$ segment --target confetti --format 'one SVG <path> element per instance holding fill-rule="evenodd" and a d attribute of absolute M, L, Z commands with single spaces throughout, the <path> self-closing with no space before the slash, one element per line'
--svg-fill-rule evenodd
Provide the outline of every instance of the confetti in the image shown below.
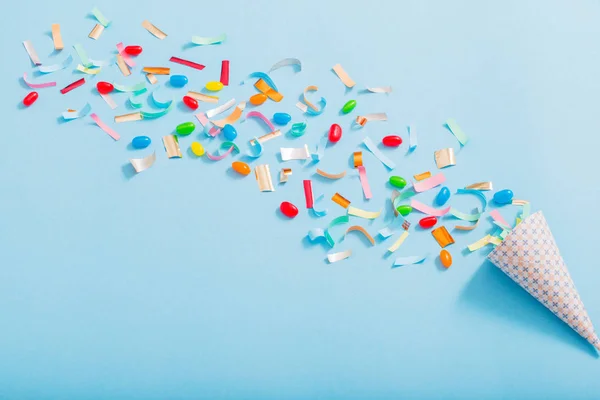
<path fill-rule="evenodd" d="M 169 61 L 183 65 L 199 70 L 202 70 L 206 67 L 204 65 L 187 60 L 177 57 L 172 56 L 169 60 Z"/>
<path fill-rule="evenodd" d="M 107 28 L 111 21 L 107 19 L 97 7 L 94 7 L 91 11 L 91 12 L 99 23 L 103 26 Z"/>
<path fill-rule="evenodd" d="M 306 208 L 309 209 L 313 208 L 314 202 L 314 200 L 312 190 L 312 184 L 311 180 L 303 180 L 303 185 L 306 204 Z"/>
<path fill-rule="evenodd" d="M 229 84 L 229 75 L 230 61 L 228 60 L 222 60 L 221 68 L 220 81 L 224 86 L 228 86 Z"/>
<path fill-rule="evenodd" d="M 93 113 L 89 115 L 99 127 L 116 141 L 120 139 L 120 135 L 112 129 L 102 121 L 100 119 L 95 113 Z"/>
<path fill-rule="evenodd" d="M 427 255 L 423 256 L 414 256 L 402 257 L 396 258 L 396 259 L 392 267 L 393 268 L 399 267 L 402 266 L 412 265 L 421 263 L 426 260 L 427 256 Z"/>
<path fill-rule="evenodd" d="M 327 103 L 325 98 L 321 97 L 319 103 L 321 107 L 319 109 L 307 99 L 307 92 L 313 92 L 318 91 L 318 87 L 314 85 L 309 85 L 304 89 L 303 96 L 303 101 L 307 108 L 304 109 L 304 112 L 314 116 L 319 115 L 323 112 L 325 108 Z M 302 103 L 296 103 L 298 104 L 302 105 Z"/>
<path fill-rule="evenodd" d="M 458 125 L 454 119 L 448 119 L 446 122 L 446 126 L 456 138 L 462 146 L 466 145 L 469 140 L 468 136 L 466 135 Z"/>
<path fill-rule="evenodd" d="M 282 95 L 270 86 L 265 80 L 261 78 L 254 84 L 255 88 L 272 100 L 276 102 L 280 102 L 283 98 L 283 95 Z"/>
<path fill-rule="evenodd" d="M 81 62 L 85 67 L 89 67 L 93 66 L 93 64 L 89 58 L 86 51 L 83 48 L 81 44 L 75 44 L 73 47 L 79 57 Z"/>
<path fill-rule="evenodd" d="M 280 172 L 280 178 L 279 183 L 286 183 L 288 180 L 289 176 L 293 175 L 292 174 L 292 169 L 290 168 L 282 168 Z"/>
<path fill-rule="evenodd" d="M 226 111 L 235 105 L 236 100 L 235 99 L 231 99 L 224 104 L 215 108 L 209 110 L 205 113 L 207 118 L 211 118 Z"/>
<path fill-rule="evenodd" d="M 130 55 L 125 52 L 125 47 L 122 42 L 120 42 L 116 44 L 116 49 L 117 47 L 118 54 L 120 54 L 123 60 L 128 66 L 133 68 L 135 65 L 135 63 L 133 59 Z"/>
<path fill-rule="evenodd" d="M 313 203 L 313 205 L 312 210 L 316 217 L 322 217 L 326 215 L 327 215 L 328 211 L 327 209 L 320 211 L 316 209 L 315 208 Z M 318 196 L 314 203 L 318 203 L 319 202 L 323 199 L 324 199 L 324 195 L 322 194 L 319 196 Z"/>
<path fill-rule="evenodd" d="M 362 127 L 369 121 L 387 121 L 387 114 L 385 113 L 372 113 L 374 114 L 369 114 L 362 116 L 357 116 L 355 122 L 357 124 Z"/>
<path fill-rule="evenodd" d="M 38 89 L 56 86 L 56 82 L 48 82 L 35 84 L 27 80 L 27 73 L 23 73 L 23 79 L 26 84 L 31 88 Z"/>
<path fill-rule="evenodd" d="M 258 185 L 261 192 L 267 191 L 271 192 L 275 190 L 273 186 L 272 180 L 270 172 L 269 165 L 264 163 L 263 165 L 259 165 L 255 167 L 255 174 Z"/>
<path fill-rule="evenodd" d="M 479 220 L 481 217 L 481 213 L 477 213 L 469 214 L 461 212 L 453 208 L 448 213 L 456 218 L 466 221 L 473 222 Z"/>
<path fill-rule="evenodd" d="M 245 102 L 240 102 L 236 107 L 232 113 L 227 117 L 223 119 L 214 121 L 210 121 L 215 125 L 221 128 L 225 126 L 227 124 L 234 124 L 241 117 L 246 104 Z M 207 114 L 208 116 L 208 111 Z"/>
<path fill-rule="evenodd" d="M 446 214 L 450 211 L 451 207 L 449 207 L 442 209 L 436 209 L 432 207 L 426 205 L 418 201 L 413 199 L 410 204 L 412 208 L 425 214 L 440 217 Z"/>
<path fill-rule="evenodd" d="M 357 168 L 359 172 L 359 177 L 363 191 L 364 195 L 366 199 L 371 199 L 372 195 L 367 176 L 365 167 L 361 165 L 357 167 Z"/>
<path fill-rule="evenodd" d="M 363 139 L 363 143 L 368 150 L 381 162 L 389 169 L 391 170 L 395 168 L 396 164 L 383 154 L 376 146 L 368 136 Z"/>
<path fill-rule="evenodd" d="M 59 70 L 65 69 L 67 67 L 72 63 L 73 59 L 71 55 L 69 54 L 63 62 L 46 66 L 40 66 L 38 69 L 39 72 L 44 73 L 50 73 L 55 72 Z"/>
<path fill-rule="evenodd" d="M 62 113 L 62 115 L 63 119 L 68 120 L 76 119 L 81 118 L 87 115 L 91 111 L 91 107 L 89 103 L 86 103 L 86 104 L 81 110 L 77 111 L 67 111 Z"/>
<path fill-rule="evenodd" d="M 391 93 L 392 91 L 392 87 L 390 86 L 386 86 L 382 87 L 376 87 L 372 88 L 370 87 L 366 87 L 366 89 L 368 92 L 375 93 Z"/>
<path fill-rule="evenodd" d="M 119 68 L 121 72 L 124 76 L 128 76 L 132 73 L 131 72 L 129 68 L 126 64 L 121 54 L 117 54 L 116 57 L 116 63 Z"/>
<path fill-rule="evenodd" d="M 153 73 L 146 73 L 146 77 L 149 82 L 149 83 L 153 85 L 158 83 L 158 81 L 156 77 Z"/>
<path fill-rule="evenodd" d="M 486 236 L 471 244 L 466 247 L 472 252 L 481 248 L 485 246 L 490 243 L 491 236 L 490 235 L 486 235 Z"/>
<path fill-rule="evenodd" d="M 64 46 L 60 29 L 60 24 L 52 24 L 51 29 L 52 36 L 54 48 L 56 51 L 61 50 L 65 47 Z"/>
<path fill-rule="evenodd" d="M 409 126 L 408 125 L 407 130 L 409 137 L 409 151 L 414 151 L 416 148 L 418 144 L 417 133 L 416 128 L 413 126 Z"/>
<path fill-rule="evenodd" d="M 207 95 L 198 92 L 188 91 L 185 96 L 188 96 L 200 101 L 208 103 L 218 103 L 219 99 L 219 97 L 215 96 Z M 232 102 L 233 106 L 234 102 Z"/>
<path fill-rule="evenodd" d="M 340 172 L 342 173 L 334 174 L 328 173 L 317 168 L 315 173 L 326 178 L 330 179 L 335 180 L 343 178 L 346 174 L 346 171 Z"/>
<path fill-rule="evenodd" d="M 356 168 L 360 166 L 363 166 L 362 153 L 363 152 L 357 151 L 353 153 L 353 162 L 354 168 Z"/>
<path fill-rule="evenodd" d="M 367 219 L 375 219 L 381 214 L 381 210 L 376 212 L 366 211 L 352 206 L 348 206 L 348 214 L 354 216 Z"/>
<path fill-rule="evenodd" d="M 129 160 L 134 169 L 136 173 L 139 173 L 149 168 L 153 165 L 156 160 L 156 155 L 154 151 L 152 154 L 145 157 L 144 158 L 132 159 Z"/>
<path fill-rule="evenodd" d="M 498 210 L 493 210 L 490 212 L 490 216 L 494 219 L 493 220 L 503 225 L 504 226 L 509 226 L 508 222 L 504 219 Z"/>
<path fill-rule="evenodd" d="M 300 72 L 302 68 L 301 62 L 299 59 L 293 58 L 286 58 L 276 63 L 270 68 L 269 72 L 271 72 L 280 68 L 287 66 L 292 66 L 298 72 Z"/>
<path fill-rule="evenodd" d="M 135 113 L 130 113 L 122 115 L 116 116 L 114 118 L 114 122 L 117 123 L 127 122 L 138 121 L 142 119 L 142 115 L 141 112 L 133 112 Z"/>
<path fill-rule="evenodd" d="M 392 244 L 387 250 L 388 252 L 392 253 L 396 251 L 403 243 L 409 235 L 409 234 L 408 230 L 405 230 L 401 235 L 397 241 Z"/>
<path fill-rule="evenodd" d="M 42 64 L 40 60 L 31 42 L 32 41 L 27 40 L 23 42 L 24 47 L 30 58 L 32 63 L 37 66 L 43 65 Z"/>
<path fill-rule="evenodd" d="M 349 204 L 350 206 L 350 201 L 348 200 L 338 193 L 335 193 L 331 199 L 332 201 L 341 206 L 344 208 L 348 208 Z"/>
<path fill-rule="evenodd" d="M 426 191 L 438 186 L 445 182 L 445 176 L 441 173 L 425 180 L 418 182 L 414 183 L 413 186 L 414 191 L 418 193 Z"/>
<path fill-rule="evenodd" d="M 422 181 L 422 180 L 430 178 L 432 175 L 430 171 L 426 171 L 428 172 L 419 173 L 421 174 L 414 175 L 414 179 L 417 181 Z"/>
<path fill-rule="evenodd" d="M 84 65 L 79 64 L 76 68 L 76 70 L 90 75 L 94 75 L 98 74 L 101 70 L 101 68 L 89 68 L 82 66 Z"/>
<path fill-rule="evenodd" d="M 331 221 L 326 229 L 316 228 L 310 230 L 308 234 L 310 240 L 314 241 L 320 238 L 324 238 L 330 247 L 334 247 L 336 241 L 332 237 L 329 232 L 332 228 L 338 225 L 344 224 L 349 222 L 349 217 L 345 215 L 335 218 Z"/>
<path fill-rule="evenodd" d="M 437 168 L 440 169 L 456 165 L 455 157 L 453 148 L 448 148 L 436 151 L 435 150 L 434 156 Z"/>
<path fill-rule="evenodd" d="M 162 40 L 166 38 L 167 34 L 162 31 L 154 25 L 147 20 L 142 21 L 142 27 L 143 27 L 150 33 L 159 39 Z"/>
<path fill-rule="evenodd" d="M 173 135 L 167 135 L 162 137 L 164 147 L 167 154 L 168 158 L 181 158 L 182 156 L 177 136 Z"/>
<path fill-rule="evenodd" d="M 223 43 L 226 39 L 226 33 L 225 35 L 224 33 L 220 35 L 215 37 L 208 37 L 192 36 L 191 42 L 196 45 L 214 45 Z"/>
<path fill-rule="evenodd" d="M 332 67 L 333 70 L 339 78 L 344 84 L 347 88 L 351 88 L 355 86 L 355 82 L 353 81 L 342 67 L 340 64 L 336 64 L 336 65 Z"/>
<path fill-rule="evenodd" d="M 146 84 L 142 81 L 134 85 L 126 85 L 116 84 L 118 83 L 113 84 L 114 88 L 114 90 L 121 92 L 136 92 L 140 91 L 145 88 Z"/>
<path fill-rule="evenodd" d="M 342 252 L 332 253 L 327 255 L 327 260 L 328 258 L 329 263 L 333 263 L 346 259 L 350 257 L 352 253 L 353 252 L 349 249 Z"/>
<path fill-rule="evenodd" d="M 281 147 L 280 152 L 282 161 L 299 160 L 304 160 L 310 158 L 310 152 L 307 144 L 300 148 L 287 148 Z"/>
<path fill-rule="evenodd" d="M 90 32 L 88 36 L 90 38 L 96 40 L 98 40 L 101 35 L 105 29 L 103 25 L 99 24 L 95 24 L 93 28 Z"/>
<path fill-rule="evenodd" d="M 440 226 L 439 228 L 433 229 L 431 233 L 441 247 L 443 248 L 449 245 L 454 243 L 454 240 L 450 234 L 444 226 Z"/>
<path fill-rule="evenodd" d="M 349 227 L 346 231 L 346 235 L 351 232 L 359 232 L 363 234 L 371 244 L 373 246 L 375 245 L 375 241 L 373 237 L 362 227 L 357 225 L 356 225 Z"/>
<path fill-rule="evenodd" d="M 68 85 L 59 91 L 63 94 L 65 94 L 69 92 L 78 87 L 82 86 L 85 82 L 85 78 L 82 78 Z"/>
<path fill-rule="evenodd" d="M 144 67 L 142 71 L 146 73 L 150 73 L 156 75 L 170 75 L 170 68 L 166 67 Z"/>
<path fill-rule="evenodd" d="M 267 94 L 261 88 L 265 89 L 269 89 L 277 93 L 278 91 L 277 87 L 274 82 L 271 78 L 267 73 L 256 71 L 258 72 L 253 72 L 248 75 L 244 80 L 240 82 L 240 85 L 244 85 L 246 80 L 250 80 L 257 79 L 255 86 L 260 92 Z M 257 86 L 260 81 L 262 83 L 258 86 Z"/>
<path fill-rule="evenodd" d="M 235 143 L 231 142 L 223 142 L 220 147 L 220 149 L 216 154 L 217 155 L 211 155 L 210 153 L 206 153 L 207 158 L 214 161 L 218 161 L 223 159 L 228 156 L 228 155 L 234 151 L 238 152 L 239 154 L 239 149 Z M 223 153 L 219 152 L 221 151 L 220 150 L 221 150 L 228 149 Z"/>
<path fill-rule="evenodd" d="M 480 182 L 469 185 L 464 188 L 466 189 L 470 189 L 482 191 L 489 191 L 493 190 L 493 186 L 491 181 L 487 181 L 489 182 Z"/>

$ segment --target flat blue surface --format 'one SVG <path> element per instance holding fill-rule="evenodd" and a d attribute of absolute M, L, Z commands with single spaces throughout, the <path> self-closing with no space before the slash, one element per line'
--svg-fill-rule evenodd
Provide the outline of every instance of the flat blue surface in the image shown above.
<path fill-rule="evenodd" d="M 473 232 L 455 234 L 454 265 L 445 272 L 432 258 L 421 265 L 391 269 L 394 257 L 383 257 L 393 238 L 372 247 L 354 233 L 333 250 L 353 249 L 353 258 L 330 266 L 324 261 L 327 251 L 323 244 L 310 244 L 304 235 L 344 212 L 329 199 L 337 190 L 362 209 L 375 210 L 387 206 L 389 172 L 363 149 L 374 198 L 364 202 L 357 175 L 349 167 L 349 157 L 366 135 L 376 141 L 393 132 L 407 140 L 406 125 L 413 124 L 419 131 L 419 148 L 407 156 L 406 147 L 385 152 L 399 164 L 394 172 L 405 177 L 435 169 L 432 151 L 459 144 L 441 124 L 453 116 L 472 140 L 457 153 L 458 165 L 444 171 L 451 189 L 490 179 L 497 189 L 509 188 L 544 212 L 593 321 L 600 325 L 600 270 L 597 265 L 598 189 L 597 175 L 598 123 L 600 5 L 592 1 L 415 2 L 269 1 L 190 2 L 149 0 L 142 2 L 104 1 L 98 6 L 113 23 L 96 42 L 86 37 L 96 22 L 87 14 L 94 4 L 71 1 L 41 2 L 10 10 L 0 25 L 2 45 L 2 154 L 0 158 L 0 327 L 0 399 L 435 399 L 596 399 L 600 397 L 600 361 L 588 344 L 484 259 L 487 250 L 467 255 L 462 249 L 491 230 L 489 219 Z M 58 80 L 58 88 L 40 89 L 40 99 L 28 110 L 17 105 L 27 92 L 19 76 L 34 72 L 21 43 L 31 39 L 43 63 L 59 62 L 80 42 L 92 59 L 112 58 L 118 41 L 145 47 L 136 61 L 140 66 L 167 66 L 191 80 L 186 89 L 161 88 L 161 95 L 179 100 L 187 89 L 200 90 L 206 82 L 219 79 L 221 59 L 231 59 L 231 84 L 218 95 L 243 101 L 256 92 L 251 84 L 237 85 L 250 71 L 266 71 L 284 56 L 302 59 L 302 73 L 286 67 L 271 74 L 285 98 L 280 104 L 269 102 L 258 109 L 264 113 L 289 112 L 295 123 L 304 119 L 294 105 L 305 86 L 315 84 L 329 103 L 324 115 L 308 119 L 307 135 L 297 140 L 287 136 L 266 143 L 265 155 L 255 163 L 269 163 L 275 181 L 282 166 L 293 167 L 293 176 L 273 193 L 259 193 L 254 177 L 239 178 L 229 170 L 231 158 L 217 163 L 191 157 L 188 145 L 196 138 L 214 153 L 220 141 L 194 134 L 181 140 L 183 159 L 167 159 L 160 140 L 182 122 L 195 119 L 182 105 L 160 120 L 113 124 L 112 116 L 129 112 L 126 94 L 113 95 L 120 107 L 112 112 L 94 90 L 96 79 L 132 84 L 144 79 L 139 67 L 126 79 L 114 65 L 66 96 L 57 90 L 81 76 L 70 68 L 45 78 Z M 347 177 L 335 183 L 320 179 L 299 162 L 279 163 L 279 147 L 313 146 L 334 121 L 345 129 L 341 142 L 328 147 L 319 168 L 332 172 L 349 171 Z M 88 118 L 62 124 L 60 114 L 68 108 L 80 109 L 86 102 L 123 137 L 115 143 Z M 317 220 L 305 211 L 301 180 L 312 177 L 315 194 L 325 193 L 329 216 Z M 439 247 L 428 232 L 414 230 L 396 255 L 438 254 Z M 265 133 L 263 127 L 253 119 L 235 125 L 244 152 L 249 138 Z M 370 122 L 362 131 L 348 129 L 355 115 L 387 111 L 388 122 Z M 189 47 L 191 35 L 214 36 L 224 32 L 229 36 L 223 46 Z M 127 159 L 145 156 L 157 152 L 155 166 L 133 177 Z M 49 32 L 51 23 L 60 22 L 66 49 L 54 55 Z M 340 62 L 358 86 L 348 92 L 329 68 Z M 301 214 L 291 222 L 277 214 L 280 201 L 298 204 Z M 375 222 L 352 219 L 373 234 L 391 219 L 388 208 Z M 149 149 L 134 151 L 127 146 L 135 135 L 149 135 L 154 142 Z M 453 196 L 450 203 L 465 212 L 480 204 L 475 197 Z M 161 42 L 139 26 L 146 18 L 170 35 Z M 172 55 L 206 64 L 200 72 L 167 62 Z M 366 86 L 393 85 L 392 95 L 358 94 Z M 339 116 L 339 109 L 349 98 L 359 101 L 352 115 Z M 509 205 L 500 211 L 511 222 L 518 210 Z M 437 190 L 418 196 L 430 205 Z"/>

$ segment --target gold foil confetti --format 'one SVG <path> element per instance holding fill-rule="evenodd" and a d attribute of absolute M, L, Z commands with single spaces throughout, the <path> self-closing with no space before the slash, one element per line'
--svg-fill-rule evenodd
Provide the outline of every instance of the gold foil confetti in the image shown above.
<path fill-rule="evenodd" d="M 375 113 L 371 114 L 368 114 L 364 116 L 357 116 L 355 122 L 362 127 L 369 121 L 387 121 L 387 114 L 385 113 Z"/>
<path fill-rule="evenodd" d="M 142 27 L 143 27 L 156 37 L 162 40 L 162 39 L 166 38 L 167 34 L 162 31 L 154 25 L 147 20 L 142 21 Z"/>
<path fill-rule="evenodd" d="M 316 173 L 319 175 L 329 179 L 335 180 L 343 178 L 346 174 L 346 171 L 336 174 L 331 174 L 326 172 L 319 169 L 316 169 Z"/>
<path fill-rule="evenodd" d="M 288 181 L 289 176 L 293 175 L 292 174 L 292 169 L 290 168 L 282 168 L 280 172 L 280 178 L 279 182 L 282 183 L 284 183 Z"/>
<path fill-rule="evenodd" d="M 156 160 L 156 155 L 154 151 L 152 154 L 146 157 L 137 159 L 130 159 L 130 162 L 137 174 L 149 168 L 153 165 Z"/>
<path fill-rule="evenodd" d="M 436 166 L 440 169 L 456 165 L 455 157 L 453 148 L 440 149 L 442 150 L 435 151 L 434 155 Z"/>
<path fill-rule="evenodd" d="M 152 74 L 157 75 L 170 75 L 170 68 L 168 67 L 143 67 L 143 72 Z"/>
<path fill-rule="evenodd" d="M 432 175 L 430 171 L 427 171 L 416 175 L 414 175 L 414 179 L 417 181 L 421 181 L 425 179 L 430 178 Z"/>
<path fill-rule="evenodd" d="M 332 201 L 341 206 L 344 208 L 348 208 L 351 202 L 338 193 L 335 193 L 331 199 Z"/>
<path fill-rule="evenodd" d="M 97 40 L 103 32 L 105 28 L 104 26 L 100 24 L 96 24 L 89 34 L 88 37 L 92 39 Z"/>
<path fill-rule="evenodd" d="M 320 111 L 319 110 L 315 105 L 308 101 L 307 97 L 306 96 L 307 92 L 312 91 L 317 91 L 318 87 L 315 85 L 310 85 L 305 88 L 303 94 L 303 100 L 306 106 L 310 108 L 316 112 Z"/>
<path fill-rule="evenodd" d="M 128 76 L 132 73 L 131 72 L 129 68 L 126 64 L 121 54 L 117 54 L 116 57 L 116 61 L 118 66 L 120 70 L 124 76 Z"/>
<path fill-rule="evenodd" d="M 267 191 L 271 192 L 275 190 L 273 186 L 272 180 L 270 172 L 269 165 L 264 163 L 263 165 L 259 165 L 255 167 L 255 174 L 258 185 L 261 192 Z"/>
<path fill-rule="evenodd" d="M 55 51 L 56 50 L 61 50 L 65 47 L 64 46 L 61 33 L 60 30 L 60 25 L 58 24 L 52 24 L 51 28 L 52 36 Z"/>
<path fill-rule="evenodd" d="M 465 189 L 470 189 L 484 191 L 488 191 L 493 190 L 493 186 L 491 181 L 486 181 L 488 182 L 479 182 L 466 186 Z"/>
<path fill-rule="evenodd" d="M 350 257 L 352 253 L 353 252 L 349 249 L 342 252 L 332 253 L 328 254 L 327 257 L 329 263 L 334 263 L 345 259 Z"/>
<path fill-rule="evenodd" d="M 187 96 L 191 97 L 199 101 L 205 102 L 208 103 L 218 103 L 219 99 L 219 97 L 218 96 L 214 96 L 208 95 L 201 93 L 192 91 L 188 91 L 186 95 Z"/>
<path fill-rule="evenodd" d="M 441 226 L 431 231 L 433 236 L 441 247 L 443 248 L 449 245 L 454 243 L 454 239 L 453 238 L 444 226 Z"/>
<path fill-rule="evenodd" d="M 114 117 L 114 122 L 116 123 L 129 122 L 141 120 L 143 119 L 141 112 L 133 112 L 135 113 L 131 113 L 117 116 Z"/>
<path fill-rule="evenodd" d="M 281 136 L 281 132 L 280 130 L 276 130 L 274 131 L 257 138 L 260 143 L 262 144 L 268 141 L 277 137 Z M 253 147 L 256 143 L 256 140 L 252 139 L 251 141 L 250 139 L 250 143 Z"/>
<path fill-rule="evenodd" d="M 178 138 L 174 135 L 167 135 L 163 137 L 163 144 L 168 157 L 169 158 L 181 158 L 182 156 L 178 141 Z"/>
<path fill-rule="evenodd" d="M 353 226 L 352 226 L 347 229 L 346 234 L 350 233 L 348 232 L 356 231 L 361 232 L 369 241 L 373 246 L 375 245 L 375 241 L 373 237 L 362 227 L 357 225 Z"/>
<path fill-rule="evenodd" d="M 149 82 L 149 83 L 153 85 L 158 83 L 158 81 L 156 77 L 153 73 L 146 73 L 146 77 Z"/>
<path fill-rule="evenodd" d="M 360 166 L 363 166 L 362 153 L 361 151 L 358 151 L 353 153 L 353 162 L 354 168 L 356 168 Z"/>
<path fill-rule="evenodd" d="M 343 83 L 346 87 L 351 88 L 355 86 L 355 82 L 353 81 L 342 67 L 340 64 L 336 64 L 332 69 Z"/>

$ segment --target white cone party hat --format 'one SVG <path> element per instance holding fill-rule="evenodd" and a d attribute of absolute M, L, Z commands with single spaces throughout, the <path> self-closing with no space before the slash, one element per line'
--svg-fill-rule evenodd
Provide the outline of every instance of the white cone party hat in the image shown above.
<path fill-rule="evenodd" d="M 546 307 L 600 351 L 600 340 L 597 335 L 573 282 L 541 210 L 530 216 L 515 227 L 502 243 L 495 248 L 488 256 L 489 260 Z"/>

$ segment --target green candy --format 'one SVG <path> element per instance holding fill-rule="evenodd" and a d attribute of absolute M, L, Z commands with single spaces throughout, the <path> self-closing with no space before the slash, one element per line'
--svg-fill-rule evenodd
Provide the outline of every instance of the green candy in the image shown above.
<path fill-rule="evenodd" d="M 345 114 L 347 114 L 351 112 L 355 108 L 357 104 L 356 100 L 349 100 L 347 103 L 346 102 L 342 108 L 342 112 Z"/>
<path fill-rule="evenodd" d="M 188 135 L 194 131 L 195 129 L 195 124 L 192 122 L 186 122 L 179 124 L 176 128 L 176 130 L 177 134 L 183 136 Z"/>
<path fill-rule="evenodd" d="M 400 215 L 405 216 L 409 215 L 411 212 L 413 208 L 411 206 L 407 205 L 399 205 L 396 210 L 398 211 Z"/>
<path fill-rule="evenodd" d="M 389 178 L 389 182 L 391 185 L 400 189 L 403 189 L 406 185 L 407 183 L 405 179 L 399 176 L 392 176 Z"/>

